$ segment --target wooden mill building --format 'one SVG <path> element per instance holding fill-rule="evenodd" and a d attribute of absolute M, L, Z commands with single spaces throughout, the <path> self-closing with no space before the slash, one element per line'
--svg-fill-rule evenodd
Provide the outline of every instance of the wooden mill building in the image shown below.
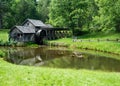
<path fill-rule="evenodd" d="M 68 28 L 55 28 L 48 24 L 44 24 L 42 21 L 38 20 L 30 19 L 28 19 L 24 21 L 21 26 L 15 26 L 12 28 L 11 29 L 9 35 L 9 39 L 17 42 L 33 42 L 42 43 L 43 41 L 43 39 L 47 39 L 50 40 L 64 37 L 68 36 L 69 33 Z"/>

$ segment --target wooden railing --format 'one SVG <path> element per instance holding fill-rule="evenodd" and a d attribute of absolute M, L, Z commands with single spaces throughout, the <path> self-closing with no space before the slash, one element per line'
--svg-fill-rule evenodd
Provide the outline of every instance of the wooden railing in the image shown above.
<path fill-rule="evenodd" d="M 120 38 L 112 39 L 87 39 L 89 40 L 85 39 L 81 39 L 73 38 L 73 42 L 120 42 Z"/>

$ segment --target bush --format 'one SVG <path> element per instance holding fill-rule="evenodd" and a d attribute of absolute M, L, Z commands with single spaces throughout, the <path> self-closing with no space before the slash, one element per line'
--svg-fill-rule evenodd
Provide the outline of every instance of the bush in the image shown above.
<path fill-rule="evenodd" d="M 88 31 L 82 31 L 78 28 L 77 27 L 74 31 L 74 35 L 76 36 L 80 36 L 83 35 L 88 34 Z"/>
<path fill-rule="evenodd" d="M 0 40 L 0 46 L 3 46 L 3 40 Z"/>
<path fill-rule="evenodd" d="M 4 52 L 0 50 L 0 57 L 4 57 L 5 55 L 5 53 Z"/>
<path fill-rule="evenodd" d="M 0 46 L 15 46 L 17 43 L 13 41 L 8 41 L 4 42 L 3 40 L 0 40 Z"/>
<path fill-rule="evenodd" d="M 27 42 L 23 45 L 29 47 L 38 47 L 40 45 L 33 43 L 35 42 Z"/>

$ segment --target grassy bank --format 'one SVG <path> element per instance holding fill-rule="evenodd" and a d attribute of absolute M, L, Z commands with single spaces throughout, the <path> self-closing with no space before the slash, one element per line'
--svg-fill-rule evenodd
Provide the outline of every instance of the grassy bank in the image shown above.
<path fill-rule="evenodd" d="M 8 34 L 9 30 L 7 29 L 3 29 L 5 30 L 0 30 L 0 41 L 6 42 L 7 40 L 8 42 Z"/>
<path fill-rule="evenodd" d="M 1 50 L 0 51 L 0 57 L 4 57 L 5 56 L 5 52 Z"/>
<path fill-rule="evenodd" d="M 1 29 L 0 32 L 0 46 L 10 46 L 12 44 L 8 41 L 9 37 L 8 34 L 9 30 L 7 29 Z"/>
<path fill-rule="evenodd" d="M 98 51 L 110 53 L 115 54 L 120 54 L 120 42 L 118 41 L 119 42 L 113 41 L 106 41 L 106 39 L 112 40 L 120 38 L 120 34 L 117 34 L 114 33 L 110 34 L 106 34 L 108 35 L 104 34 L 100 34 L 88 35 L 80 36 L 75 40 L 83 40 L 81 41 L 73 41 L 73 39 L 71 38 L 65 38 L 56 40 L 50 41 L 49 42 L 50 45 L 59 46 L 59 45 L 62 46 L 68 47 L 74 49 L 85 49 Z M 102 41 L 98 41 L 98 39 L 100 40 L 104 40 Z M 91 40 L 93 41 L 90 41 Z"/>
<path fill-rule="evenodd" d="M 76 42 L 72 40 L 74 39 L 70 38 L 66 38 L 57 40 L 49 41 L 49 44 L 52 45 L 63 46 L 68 47 L 72 49 L 77 49 L 75 48 L 80 49 L 86 49 L 98 51 L 110 53 L 116 54 L 120 54 L 120 40 L 118 42 L 114 41 L 98 41 L 98 39 L 101 40 L 107 40 L 105 39 L 113 40 L 120 39 L 120 35 L 119 33 L 110 33 L 106 34 L 100 33 L 96 33 L 94 34 L 89 34 L 77 37 L 77 40 L 82 40 L 82 42 Z M 0 30 L 0 45 L 12 45 L 11 43 L 7 42 L 8 40 L 8 31 L 10 30 L 5 29 L 4 30 Z M 91 42 L 87 40 L 94 40 L 96 41 L 91 41 Z M 32 46 L 33 44 L 28 45 L 30 44 L 27 45 Z M 18 45 L 20 44 L 16 45 L 16 46 L 20 46 Z"/>
<path fill-rule="evenodd" d="M 0 86 L 119 86 L 120 84 L 120 73 L 108 73 L 97 71 L 80 70 L 62 69 L 46 68 L 38 67 L 34 67 L 20 66 L 12 64 L 6 62 L 1 59 L 0 60 Z"/>
<path fill-rule="evenodd" d="M 87 70 L 81 69 L 83 70 L 67 69 L 47 68 L 41 67 L 36 67 L 22 66 L 11 64 L 5 61 L 1 58 L 0 59 L 0 86 L 120 86 L 120 73 L 114 72 L 110 72 L 92 71 Z M 85 41 L 81 42 L 73 42 L 73 39 L 71 38 L 65 38 L 63 39 L 62 39 L 50 41 L 50 44 L 52 44 L 57 46 L 61 46 L 68 47 L 72 49 L 82 49 L 80 48 L 89 49 L 93 49 L 99 51 L 109 52 L 119 54 L 120 48 L 120 44 L 115 42 L 89 42 Z M 105 39 L 109 37 L 110 39 L 110 35 L 102 35 L 101 37 L 96 35 L 84 35 L 86 36 L 81 36 L 77 38 L 80 39 L 86 40 L 91 39 L 99 39 L 97 38 Z M 7 41 L 8 36 L 7 32 L 9 31 L 5 30 L 7 31 L 0 31 L 0 40 Z M 111 39 L 118 38 L 119 36 L 119 34 L 112 34 L 111 37 Z M 4 57 L 5 55 L 3 51 L 4 50 L 0 50 L 0 57 Z M 31 47 L 35 46 L 30 44 L 29 46 L 31 45 Z"/>

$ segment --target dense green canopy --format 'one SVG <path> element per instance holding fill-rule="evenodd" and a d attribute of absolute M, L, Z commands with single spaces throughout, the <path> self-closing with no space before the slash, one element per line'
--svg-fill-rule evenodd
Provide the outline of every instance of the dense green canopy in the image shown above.
<path fill-rule="evenodd" d="M 13 26 L 17 24 L 20 24 L 27 18 L 39 19 L 45 22 L 52 24 L 53 26 L 62 27 L 68 27 L 76 34 L 78 34 L 84 31 L 91 32 L 101 32 L 99 31 L 108 32 L 115 31 L 120 32 L 120 0 L 4 0 L 0 0 L 0 28 L 10 28 Z"/>

